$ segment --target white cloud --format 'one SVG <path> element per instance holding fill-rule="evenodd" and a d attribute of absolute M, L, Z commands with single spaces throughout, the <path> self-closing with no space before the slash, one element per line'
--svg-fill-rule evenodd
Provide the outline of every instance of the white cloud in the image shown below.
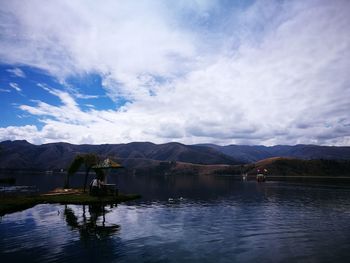
<path fill-rule="evenodd" d="M 95 106 L 91 104 L 85 104 L 85 106 L 91 108 L 95 108 Z"/>
<path fill-rule="evenodd" d="M 131 96 L 137 96 L 138 91 L 132 91 L 138 88 L 138 75 L 146 73 L 171 76 L 185 70 L 178 68 L 177 61 L 184 61 L 195 52 L 191 37 L 185 32 L 180 32 L 168 16 L 169 13 L 162 3 L 157 1 L 140 1 L 136 2 L 114 1 L 106 1 L 102 4 L 96 1 L 78 1 L 74 2 L 68 1 L 42 3 L 34 0 L 25 4 L 15 1 L 2 4 L 3 18 L 2 24 L 5 29 L 2 35 L 0 57 L 4 61 L 10 63 L 18 62 L 43 68 L 61 79 L 73 74 L 95 71 L 106 75 L 121 84 L 117 87 L 107 87 L 111 89 L 131 89 L 127 93 Z M 14 46 L 13 40 L 17 40 Z"/>
<path fill-rule="evenodd" d="M 79 93 L 75 93 L 74 95 L 76 98 L 83 99 L 95 99 L 100 97 L 101 96 L 95 95 L 88 95 Z"/>
<path fill-rule="evenodd" d="M 21 127 L 13 126 L 9 126 L 5 128 L 0 128 L 0 138 L 3 140 L 15 140 L 28 138 L 32 143 L 36 143 L 38 144 L 42 143 L 42 139 L 36 138 L 36 136 L 40 133 L 36 126 L 34 125 L 26 125 Z"/>
<path fill-rule="evenodd" d="M 9 93 L 12 91 L 8 89 L 4 89 L 0 88 L 0 92 L 4 92 Z"/>
<path fill-rule="evenodd" d="M 11 69 L 7 69 L 6 71 L 12 74 L 12 76 L 23 78 L 26 78 L 26 76 L 24 72 L 19 68 L 15 68 Z"/>
<path fill-rule="evenodd" d="M 9 86 L 18 92 L 21 92 L 22 90 L 17 83 L 11 82 L 10 81 Z"/>
<path fill-rule="evenodd" d="M 155 142 L 180 141 L 186 143 L 212 142 L 222 144 L 237 143 L 260 144 L 285 144 L 308 143 L 350 145 L 350 84 L 348 70 L 350 66 L 349 1 L 297 1 L 285 3 L 270 1 L 265 6 L 259 2 L 244 11 L 240 17 L 226 16 L 219 39 L 211 40 L 217 33 L 209 30 L 199 31 L 195 28 L 184 28 L 174 13 L 186 7 L 194 12 L 193 4 L 180 3 L 171 10 L 160 2 L 123 2 L 113 1 L 102 4 L 73 2 L 49 2 L 45 4 L 23 4 L 14 9 L 15 1 L 7 3 L 3 9 L 8 13 L 4 23 L 10 28 L 1 42 L 0 58 L 7 62 L 26 64 L 44 69 L 62 80 L 71 75 L 97 71 L 103 77 L 103 84 L 109 96 L 116 101 L 122 97 L 133 101 L 118 110 L 82 110 L 75 100 L 79 95 L 46 87 L 47 91 L 60 98 L 62 105 L 56 106 L 40 101 L 33 106 L 21 105 L 21 109 L 40 118 L 44 125 L 43 129 L 25 133 L 29 129 L 24 126 L 22 136 L 32 142 L 36 138 L 42 138 L 40 142 L 66 141 L 77 143 L 114 143 L 149 140 Z M 216 6 L 205 5 L 197 12 L 201 20 L 207 22 Z M 7 138 L 6 131 L 14 133 L 10 128 L 2 128 L 3 138 Z M 10 46 L 12 38 L 19 39 L 18 44 Z M 238 36 L 230 29 L 237 27 Z M 14 16 L 19 22 L 13 24 Z M 19 32 L 16 37 L 10 32 Z"/>

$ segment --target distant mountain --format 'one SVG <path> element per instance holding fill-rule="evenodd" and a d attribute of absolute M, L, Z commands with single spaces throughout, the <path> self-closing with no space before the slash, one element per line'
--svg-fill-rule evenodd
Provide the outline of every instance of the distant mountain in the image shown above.
<path fill-rule="evenodd" d="M 26 141 L 5 141 L 0 143 L 0 169 L 33 169 L 46 170 L 66 168 L 77 153 L 95 153 L 99 155 L 112 157 L 119 160 L 125 165 L 132 167 L 146 165 L 163 161 L 175 161 L 198 164 L 240 164 L 241 162 L 216 150 L 211 147 L 192 145 L 186 145 L 178 143 L 155 144 L 147 142 L 136 142 L 125 144 L 82 145 L 76 145 L 65 143 L 54 143 L 39 145 L 35 145 L 31 144 Z"/>
<path fill-rule="evenodd" d="M 242 173 L 246 173 L 252 176 L 256 176 L 258 168 L 259 170 L 266 169 L 268 170 L 267 176 L 287 176 L 330 177 L 350 177 L 350 160 L 315 159 L 309 160 L 305 160 L 293 158 L 275 157 L 266 159 L 257 162 L 244 165 L 224 165 L 213 167 L 211 174 L 237 175 L 241 175 Z"/>
<path fill-rule="evenodd" d="M 350 160 L 350 147 L 319 146 L 315 145 L 300 145 L 290 146 L 280 145 L 268 147 L 266 146 L 258 146 L 236 145 L 220 146 L 212 144 L 202 144 L 200 145 L 210 147 L 219 151 L 226 155 L 230 156 L 233 158 L 242 162 L 249 163 L 254 162 L 265 159 L 275 157 L 290 157 L 307 160 L 316 159 Z"/>
<path fill-rule="evenodd" d="M 332 177 L 343 176 L 350 176 L 350 160 L 331 160 L 321 159 L 303 160 L 292 158 L 286 158 L 276 157 L 262 160 L 254 164 L 254 167 L 247 165 L 248 169 L 252 167 L 251 172 L 255 173 L 256 169 L 260 169 L 264 168 L 268 170 L 268 175 L 289 176 L 328 176 Z"/>
<path fill-rule="evenodd" d="M 197 165 L 195 169 L 199 169 L 199 165 L 232 165 L 254 163 L 268 158 L 281 157 L 296 158 L 306 160 L 318 159 L 335 160 L 350 160 L 350 147 L 337 147 L 310 145 L 285 146 L 281 145 L 269 147 L 263 146 L 230 145 L 226 146 L 220 146 L 212 144 L 192 145 L 186 145 L 178 143 L 155 144 L 148 142 L 134 142 L 126 144 L 81 145 L 77 145 L 65 143 L 54 143 L 39 145 L 33 145 L 26 141 L 4 141 L 0 143 L 0 169 L 36 169 L 41 170 L 66 169 L 77 153 L 95 153 L 101 156 L 108 156 L 118 160 L 126 167 L 132 169 L 141 169 L 147 167 L 156 167 L 160 165 L 164 168 L 164 162 L 170 162 L 175 161 L 181 163 L 191 163 Z M 175 168 L 186 167 L 183 165 L 177 165 Z M 174 165 L 170 168 L 174 170 Z"/>

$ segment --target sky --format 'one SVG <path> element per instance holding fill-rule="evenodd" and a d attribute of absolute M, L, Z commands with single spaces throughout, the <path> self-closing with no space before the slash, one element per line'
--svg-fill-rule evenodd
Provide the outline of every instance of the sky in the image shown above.
<path fill-rule="evenodd" d="M 136 141 L 148 141 L 156 143 L 179 142 L 187 144 L 208 143 L 220 144 L 277 145 L 309 144 L 350 146 L 350 0 L 296 0 L 292 1 L 274 0 L 249 1 L 219 0 L 140 1 L 96 0 L 46 0 L 10 1 L 0 0 L 0 140 L 26 140 L 35 144 L 66 142 L 77 144 L 125 143 Z"/>

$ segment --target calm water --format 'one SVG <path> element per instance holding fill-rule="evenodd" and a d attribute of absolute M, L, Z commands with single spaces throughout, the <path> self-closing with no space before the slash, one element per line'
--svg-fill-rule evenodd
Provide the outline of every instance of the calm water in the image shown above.
<path fill-rule="evenodd" d="M 350 256 L 350 187 L 329 185 L 280 182 L 257 183 L 253 181 L 241 182 L 229 177 L 198 177 L 194 176 L 162 177 L 118 177 L 110 178 L 119 185 L 120 192 L 143 193 L 143 199 L 114 207 L 62 205 L 39 205 L 30 209 L 4 216 L 0 220 L 0 262 L 189 262 L 341 262 L 348 261 Z M 35 184 L 43 191 L 63 185 L 63 175 L 17 175 L 17 184 Z M 78 176 L 72 184 L 79 184 Z"/>

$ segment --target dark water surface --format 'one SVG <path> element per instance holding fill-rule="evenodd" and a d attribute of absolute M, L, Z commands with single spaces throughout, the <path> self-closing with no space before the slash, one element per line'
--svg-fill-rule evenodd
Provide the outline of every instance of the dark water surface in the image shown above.
<path fill-rule="evenodd" d="M 279 182 L 256 183 L 255 181 L 242 182 L 230 177 L 191 176 L 161 177 L 137 176 L 116 176 L 109 178 L 116 183 L 121 192 L 143 194 L 143 199 L 112 207 L 61 205 L 39 205 L 27 210 L 3 216 L 0 220 L 0 262 L 6 262 L 347 262 L 350 257 L 350 185 L 334 185 Z M 37 185 L 40 191 L 46 191 L 63 185 L 64 175 L 16 174 L 17 184 Z M 79 185 L 82 177 L 76 176 L 71 183 Z"/>

